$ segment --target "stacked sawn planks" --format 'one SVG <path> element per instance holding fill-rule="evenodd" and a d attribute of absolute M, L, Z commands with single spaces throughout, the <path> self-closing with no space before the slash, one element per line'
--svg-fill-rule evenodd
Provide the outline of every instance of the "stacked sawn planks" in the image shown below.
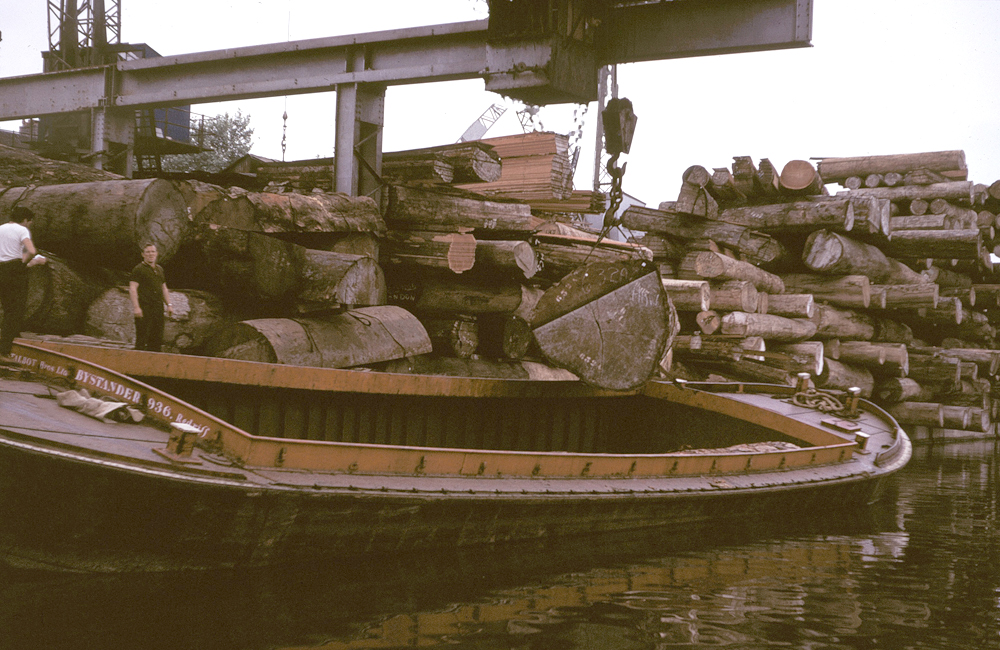
<path fill-rule="evenodd" d="M 731 166 L 708 170 L 696 164 L 684 172 L 677 200 L 661 203 L 658 209 L 631 207 L 624 214 L 624 226 L 647 233 L 638 241 L 651 249 L 661 269 L 664 284 L 681 316 L 682 334 L 674 342 L 672 375 L 696 379 L 718 376 L 733 379 L 793 383 L 796 372 L 810 372 L 819 388 L 845 390 L 853 385 L 882 405 L 919 438 L 973 438 L 996 434 L 995 421 L 1000 403 L 997 376 L 1000 353 L 996 349 L 1000 288 L 989 253 L 994 249 L 1000 198 L 1000 180 L 988 186 L 970 182 L 962 150 L 881 156 L 790 161 L 779 173 L 768 160 L 737 156 Z M 836 182 L 845 189 L 830 196 L 825 184 Z"/>

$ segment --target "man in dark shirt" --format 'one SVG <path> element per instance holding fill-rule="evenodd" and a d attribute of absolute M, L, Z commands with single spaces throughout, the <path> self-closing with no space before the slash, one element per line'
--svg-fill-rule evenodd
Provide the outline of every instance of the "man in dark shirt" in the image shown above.
<path fill-rule="evenodd" d="M 142 254 L 143 260 L 132 270 L 129 285 L 129 294 L 135 319 L 136 341 L 135 350 L 160 351 L 163 337 L 164 317 L 162 305 L 166 304 L 168 313 L 172 316 L 173 312 L 163 270 L 156 262 L 158 253 L 155 245 L 149 244 L 143 248 Z"/>

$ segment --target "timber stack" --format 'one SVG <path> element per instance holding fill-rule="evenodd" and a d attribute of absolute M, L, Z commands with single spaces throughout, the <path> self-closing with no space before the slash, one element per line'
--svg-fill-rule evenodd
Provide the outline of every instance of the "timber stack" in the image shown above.
<path fill-rule="evenodd" d="M 790 161 L 780 171 L 768 160 L 737 156 L 730 167 L 690 166 L 683 174 L 677 199 L 660 203 L 657 209 L 633 206 L 624 213 L 624 226 L 645 233 L 636 240 L 651 249 L 680 318 L 682 332 L 675 340 L 670 375 L 690 379 L 716 378 L 793 383 L 798 372 L 810 372 L 819 388 L 843 390 L 853 386 L 886 408 L 919 439 L 979 438 L 996 435 L 1000 395 L 998 376 L 997 326 L 1000 322 L 1000 280 L 994 271 L 992 253 L 999 251 L 1000 180 L 988 186 L 969 181 L 963 150 L 925 153 Z"/>
<path fill-rule="evenodd" d="M 19 203 L 35 211 L 34 239 L 54 263 L 33 270 L 27 329 L 36 334 L 117 340 L 125 347 L 135 338 L 126 279 L 144 243 L 157 244 L 176 310 L 166 327 L 164 351 L 298 365 L 505 378 L 583 380 L 605 388 L 633 390 L 658 370 L 667 356 L 676 323 L 650 251 L 636 244 L 607 241 L 572 224 L 570 212 L 593 211 L 597 201 L 588 193 L 572 192 L 565 135 L 536 133 L 505 139 L 505 159 L 486 141 L 386 154 L 384 208 L 372 199 L 329 192 L 332 160 L 286 164 L 256 159 L 256 191 L 192 180 L 119 179 L 45 186 L 0 186 L 0 213 Z M 628 314 L 611 329 L 600 313 Z M 622 343 L 609 346 L 607 335 L 616 330 Z M 573 273 L 584 264 L 591 273 Z M 644 297 L 633 310 L 635 295 Z"/>

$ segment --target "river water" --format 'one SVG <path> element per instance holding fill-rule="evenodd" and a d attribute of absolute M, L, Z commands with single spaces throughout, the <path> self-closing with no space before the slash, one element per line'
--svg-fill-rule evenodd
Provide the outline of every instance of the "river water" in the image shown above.
<path fill-rule="evenodd" d="M 1000 649 L 1000 534 L 998 516 L 998 443 L 981 442 L 917 448 L 909 466 L 897 476 L 887 499 L 863 511 L 819 513 L 809 521 L 760 522 L 750 529 L 710 531 L 694 539 L 674 539 L 665 531 L 619 539 L 577 540 L 557 547 L 525 548 L 442 557 L 394 557 L 366 565 L 289 568 L 265 573 L 131 578 L 48 577 L 7 571 L 0 573 L 0 648 L 153 648 L 246 649 L 439 648 L 563 650 L 649 650 L 670 648 L 797 649 Z"/>

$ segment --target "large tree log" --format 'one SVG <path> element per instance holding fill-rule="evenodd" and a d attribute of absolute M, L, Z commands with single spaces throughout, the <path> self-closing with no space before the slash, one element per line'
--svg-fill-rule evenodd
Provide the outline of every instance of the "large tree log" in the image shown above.
<path fill-rule="evenodd" d="M 448 270 L 459 274 L 474 267 L 477 255 L 477 242 L 475 237 L 468 233 L 451 233 L 395 230 L 388 233 L 382 247 L 387 265 L 393 264 L 414 265 Z"/>
<path fill-rule="evenodd" d="M 401 306 L 421 314 L 432 313 L 465 314 L 472 315 L 490 313 L 511 313 L 518 309 L 522 302 L 526 290 L 515 279 L 499 278 L 492 279 L 427 273 L 419 275 L 390 272 L 387 278 L 389 303 Z"/>
<path fill-rule="evenodd" d="M 353 310 L 322 319 L 257 319 L 234 324 L 218 332 L 206 345 L 209 356 L 292 365 L 334 368 L 345 368 L 432 352 L 432 345 L 424 327 L 414 316 L 401 308 L 390 306 L 379 306 Z"/>
<path fill-rule="evenodd" d="M 885 284 L 903 284 L 927 282 L 926 278 L 897 260 L 887 257 L 877 247 L 852 240 L 842 235 L 825 230 L 819 230 L 812 233 L 807 239 L 802 256 L 804 264 L 814 271 L 832 275 L 839 274 L 854 274 L 867 275 L 873 282 Z"/>
<path fill-rule="evenodd" d="M 0 195 L 0 212 L 7 214 L 14 203 L 31 209 L 36 216 L 32 226 L 33 241 L 38 246 L 71 260 L 128 271 L 141 260 L 141 250 L 149 242 L 157 246 L 160 264 L 166 262 L 177 251 L 189 228 L 190 223 L 184 196 L 174 182 L 158 179 L 139 180 L 114 180 L 66 185 L 54 185 L 31 188 L 13 188 Z"/>
<path fill-rule="evenodd" d="M 535 234 L 531 242 L 541 261 L 540 276 L 557 280 L 585 264 L 599 262 L 604 264 L 634 260 L 652 261 L 653 257 L 651 251 L 635 244 L 605 240 L 598 242 L 597 238 L 591 239 L 555 234 Z"/>
<path fill-rule="evenodd" d="M 531 325 L 537 342 L 543 354 L 552 365 L 568 369 L 586 382 L 599 387 L 617 390 L 632 390 L 648 380 L 657 368 L 677 330 L 676 314 L 662 285 L 658 271 L 648 262 L 633 261 L 613 264 L 589 264 L 571 273 L 545 292 L 532 313 Z"/>
<path fill-rule="evenodd" d="M 961 360 L 953 358 L 910 354 L 909 360 L 910 366 L 908 376 L 915 380 L 922 385 L 927 385 L 931 384 L 940 386 L 949 391 L 958 390 L 961 385 Z"/>
<path fill-rule="evenodd" d="M 27 268 L 28 286 L 23 330 L 36 333 L 66 335 L 82 332 L 86 312 L 90 302 L 108 288 L 110 280 L 77 265 L 72 265 L 61 259 L 47 253 L 47 264 Z M 0 304 L 0 319 L 3 314 L 3 308 Z"/>
<path fill-rule="evenodd" d="M 874 337 L 875 327 L 873 319 L 866 314 L 847 309 L 840 309 L 827 305 L 817 305 L 816 315 L 813 320 L 817 327 L 815 337 L 821 339 L 862 340 L 870 340 Z"/>
<path fill-rule="evenodd" d="M 392 186 L 389 193 L 389 204 L 385 218 L 390 227 L 410 229 L 456 231 L 469 228 L 490 231 L 513 231 L 526 232 L 533 229 L 533 222 L 529 205 L 521 203 L 493 201 L 467 194 L 453 194 L 416 188 Z"/>
<path fill-rule="evenodd" d="M 712 309 L 720 311 L 759 312 L 759 293 L 751 282 L 732 281 L 710 286 L 710 302 Z"/>
<path fill-rule="evenodd" d="M 807 201 L 726 208 L 719 213 L 719 220 L 767 233 L 783 233 L 810 232 L 818 228 L 825 228 L 841 232 L 851 231 L 855 221 L 853 201 L 846 199 L 837 200 Z"/>
<path fill-rule="evenodd" d="M 772 262 L 786 256 L 787 252 L 784 246 L 770 236 L 745 227 L 718 221 L 704 220 L 672 212 L 647 208 L 639 206 L 630 206 L 623 215 L 623 225 L 632 229 L 645 231 L 662 232 L 681 239 L 692 240 L 711 240 L 744 254 L 750 260 L 761 263 Z"/>
<path fill-rule="evenodd" d="M 296 193 L 245 192 L 236 194 L 227 201 L 216 201 L 205 207 L 198 215 L 199 221 L 229 227 L 268 233 L 291 232 L 371 232 L 381 236 L 385 233 L 386 227 L 375 202 L 369 197 L 354 197 L 341 193 L 317 193 L 305 195 Z"/>
<path fill-rule="evenodd" d="M 922 393 L 922 386 L 911 378 L 895 377 L 880 380 L 876 386 L 876 390 L 874 394 L 877 400 L 882 403 L 893 403 L 915 399 Z"/>
<path fill-rule="evenodd" d="M 194 290 L 171 290 L 170 295 L 174 315 L 166 315 L 163 336 L 163 351 L 176 353 L 199 354 L 208 338 L 230 323 L 220 300 L 210 293 Z M 83 333 L 97 338 L 120 341 L 131 345 L 135 343 L 134 315 L 126 287 L 114 287 L 106 290 L 91 302 L 86 312 Z"/>
<path fill-rule="evenodd" d="M 978 259 L 982 256 L 983 244 L 980 231 L 976 229 L 964 229 L 960 230 L 907 230 L 893 231 L 888 241 L 880 246 L 887 255 L 903 258 L 914 258 L 925 257 L 959 259 Z"/>
<path fill-rule="evenodd" d="M 1000 351 L 988 349 L 962 348 L 949 348 L 929 346 L 912 346 L 911 351 L 917 354 L 945 356 L 977 364 L 984 375 L 995 376 L 1000 369 Z"/>
<path fill-rule="evenodd" d="M 711 306 L 711 294 L 709 282 L 701 280 L 678 280 L 663 278 L 661 282 L 677 311 L 703 312 L 709 310 Z"/>
<path fill-rule="evenodd" d="M 477 242 L 475 253 L 475 263 L 478 268 L 492 272 L 505 272 L 529 279 L 535 276 L 541 268 L 542 262 L 540 255 L 529 242 L 520 240 L 507 241 L 497 240 L 481 240 Z"/>
<path fill-rule="evenodd" d="M 904 173 L 920 170 L 928 170 L 933 172 L 946 173 L 952 178 L 964 178 L 967 171 L 964 151 L 960 150 L 928 152 L 909 154 L 881 155 L 854 157 L 824 158 L 818 162 L 818 172 L 826 182 L 837 182 L 852 176 L 865 176 L 872 173 L 883 174 L 890 172 Z"/>
<path fill-rule="evenodd" d="M 795 273 L 781 275 L 787 291 L 812 294 L 816 302 L 826 302 L 833 305 L 850 308 L 868 308 L 870 304 L 871 294 L 869 277 L 861 275 L 828 276 L 824 275 Z"/>
<path fill-rule="evenodd" d="M 768 341 L 798 342 L 811 338 L 816 334 L 816 325 L 810 321 L 799 319 L 791 319 L 770 315 L 741 312 L 731 312 L 723 315 L 721 333 L 725 335 L 736 336 L 759 336 Z"/>
<path fill-rule="evenodd" d="M 940 288 L 936 283 L 928 282 L 921 284 L 883 285 L 872 285 L 872 290 L 885 292 L 885 309 L 913 309 L 925 307 L 935 308 L 938 304 Z"/>
<path fill-rule="evenodd" d="M 427 162 L 432 161 L 445 163 L 452 169 L 455 183 L 495 182 L 500 179 L 502 170 L 500 157 L 491 145 L 477 141 L 472 141 L 420 149 L 383 153 L 383 166 L 416 161 Z"/>
<path fill-rule="evenodd" d="M 295 295 L 296 307 L 302 312 L 335 307 L 360 307 L 384 305 L 387 300 L 387 287 L 382 269 L 376 261 L 367 256 L 347 255 L 333 252 L 305 249 L 303 267 L 301 273 L 301 288 Z"/>
<path fill-rule="evenodd" d="M 845 391 L 853 387 L 861 388 L 861 396 L 867 398 L 871 396 L 874 390 L 874 379 L 871 373 L 866 369 L 827 358 L 824 363 L 823 371 L 816 378 L 816 385 L 821 388 L 841 390 Z"/>
<path fill-rule="evenodd" d="M 730 258 L 730 257 L 709 251 L 690 252 L 681 262 L 678 275 L 682 279 L 691 279 L 702 278 L 716 280 L 737 280 L 748 281 L 754 284 L 758 290 L 770 293 L 783 293 L 785 289 L 783 281 L 778 276 L 763 270 L 751 264 Z"/>
<path fill-rule="evenodd" d="M 876 377 L 891 376 L 907 376 L 909 367 L 907 347 L 903 344 L 883 343 L 873 343 L 866 341 L 846 341 L 832 340 L 828 342 L 827 351 L 830 358 L 868 368 Z"/>
<path fill-rule="evenodd" d="M 718 203 L 730 206 L 745 204 L 747 200 L 745 195 L 737 188 L 733 177 L 728 168 L 715 168 L 708 182 L 705 187 Z"/>
<path fill-rule="evenodd" d="M 931 200 L 941 198 L 965 205 L 971 205 L 973 201 L 973 183 L 968 181 L 954 181 L 927 185 L 907 185 L 892 187 L 865 188 L 854 190 L 838 192 L 836 196 L 840 197 L 863 196 L 869 196 L 896 201 L 911 201 L 915 199 Z"/>
<path fill-rule="evenodd" d="M 788 195 L 817 195 L 826 193 L 824 182 L 814 166 L 806 160 L 791 160 L 783 166 L 779 179 L 782 192 Z"/>
<path fill-rule="evenodd" d="M 812 319 L 815 315 L 816 304 L 813 294 L 805 293 L 798 294 L 763 294 L 768 296 L 768 313 L 774 315 L 795 318 Z"/>
<path fill-rule="evenodd" d="M 825 344 L 821 341 L 804 341 L 796 343 L 786 343 L 772 344 L 764 356 L 764 363 L 780 367 L 793 372 L 809 372 L 811 376 L 815 377 L 822 373 L 825 362 Z M 793 361 L 795 366 L 784 362 L 777 363 L 771 353 L 784 356 Z"/>
<path fill-rule="evenodd" d="M 901 424 L 905 424 L 938 427 L 944 426 L 945 419 L 942 405 L 938 403 L 909 401 L 902 401 L 886 409 Z"/>
<path fill-rule="evenodd" d="M 467 317 L 456 317 L 458 318 L 440 319 L 429 318 L 420 320 L 427 331 L 435 353 L 462 358 L 467 358 L 476 352 L 479 342 L 479 330 L 477 320 Z"/>

